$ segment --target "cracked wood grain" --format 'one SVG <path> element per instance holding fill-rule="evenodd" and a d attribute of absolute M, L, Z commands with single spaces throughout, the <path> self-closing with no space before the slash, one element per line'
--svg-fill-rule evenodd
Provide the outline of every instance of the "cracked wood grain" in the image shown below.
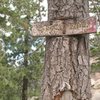
<path fill-rule="evenodd" d="M 89 76 L 90 72 L 89 61 L 89 57 L 88 55 L 89 53 L 87 49 L 88 48 L 88 44 L 87 39 L 88 37 L 85 39 L 84 40 L 85 36 L 81 37 L 80 35 L 79 39 L 76 35 L 76 37 L 56 37 L 58 38 L 53 37 L 49 37 L 47 40 L 46 50 L 45 65 L 43 80 L 42 87 L 42 100 L 90 100 L 90 78 Z M 65 83 L 69 84 L 65 86 L 62 85 Z M 64 87 L 62 90 L 61 87 Z M 68 98 L 70 99 L 65 99 Z M 69 87 L 71 88 L 68 88 Z"/>
<path fill-rule="evenodd" d="M 49 20 L 54 19 L 74 19 L 77 18 L 75 19 L 86 18 L 87 17 L 89 9 L 88 8 L 88 1 L 86 0 L 48 0 L 48 4 L 50 4 L 48 6 Z"/>
<path fill-rule="evenodd" d="M 90 73 L 89 54 L 89 40 L 88 35 L 76 35 L 74 36 L 52 37 L 46 37 L 46 46 L 44 70 L 42 83 L 41 94 L 41 100 L 89 100 L 91 99 L 90 84 Z M 87 17 L 88 17 L 88 0 L 48 0 L 48 5 L 49 11 L 48 15 L 49 21 L 61 19 L 65 19 L 69 20 L 69 19 L 73 20 L 74 18 L 77 20 L 83 19 Z"/>

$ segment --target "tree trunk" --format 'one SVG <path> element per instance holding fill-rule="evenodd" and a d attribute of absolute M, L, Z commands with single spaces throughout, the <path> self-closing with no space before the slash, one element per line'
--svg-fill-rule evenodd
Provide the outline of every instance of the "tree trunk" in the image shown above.
<path fill-rule="evenodd" d="M 23 82 L 22 89 L 22 100 L 28 100 L 28 92 L 27 94 L 28 90 L 28 81 L 27 74 L 23 77 L 23 81 L 21 82 Z M 28 64 L 28 34 L 26 34 L 25 37 L 25 42 L 24 40 L 25 44 L 23 45 L 25 45 L 24 50 L 24 66 L 27 70 Z"/>
<path fill-rule="evenodd" d="M 90 100 L 91 96 L 90 87 L 90 74 L 89 55 L 89 47 L 88 40 L 89 42 L 88 35 L 73 35 L 75 36 L 71 36 L 53 37 L 47 37 L 46 40 L 46 46 L 45 61 L 45 65 L 43 77 L 42 86 L 42 91 L 41 100 Z M 88 17 L 88 0 L 48 0 L 48 17 L 50 21 L 57 20 L 57 19 L 66 20 L 72 20 L 77 21 L 80 19 L 82 19 Z"/>
<path fill-rule="evenodd" d="M 28 100 L 27 94 L 28 84 L 28 80 L 26 76 L 24 76 L 23 78 L 23 82 L 22 95 L 22 100 Z"/>

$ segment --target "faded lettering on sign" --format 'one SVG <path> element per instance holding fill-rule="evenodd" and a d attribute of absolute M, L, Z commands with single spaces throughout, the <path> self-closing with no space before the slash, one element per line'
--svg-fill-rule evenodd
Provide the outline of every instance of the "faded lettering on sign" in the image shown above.
<path fill-rule="evenodd" d="M 75 35 L 82 34 L 95 33 L 97 29 L 96 28 L 96 19 L 95 17 L 91 17 L 83 20 L 78 21 L 68 20 L 55 20 L 51 22 L 47 21 L 45 22 L 41 22 L 35 23 L 33 24 L 32 33 L 33 36 L 55 36 L 70 35 Z"/>

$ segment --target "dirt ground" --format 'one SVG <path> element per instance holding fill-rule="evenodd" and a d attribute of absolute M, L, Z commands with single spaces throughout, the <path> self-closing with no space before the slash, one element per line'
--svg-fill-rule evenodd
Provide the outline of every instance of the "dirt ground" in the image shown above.
<path fill-rule="evenodd" d="M 91 74 L 91 88 L 92 96 L 92 100 L 100 100 L 100 72 L 96 72 L 96 73 Z"/>

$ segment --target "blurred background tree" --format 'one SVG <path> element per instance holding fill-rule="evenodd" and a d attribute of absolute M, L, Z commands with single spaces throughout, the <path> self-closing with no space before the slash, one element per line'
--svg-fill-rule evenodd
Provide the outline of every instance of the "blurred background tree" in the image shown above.
<path fill-rule="evenodd" d="M 31 28 L 33 21 L 41 21 L 41 13 L 39 12 L 45 13 L 44 7 L 42 6 L 40 6 L 40 1 L 38 0 L 0 0 L 0 44 L 1 44 L 0 47 L 1 48 L 0 53 L 0 58 L 1 56 L 0 63 L 0 100 L 26 100 L 31 97 L 35 95 L 39 95 L 40 91 L 40 79 L 42 70 L 44 51 L 44 39 L 42 38 L 37 38 L 31 37 L 30 32 L 31 32 Z"/>
<path fill-rule="evenodd" d="M 97 18 L 97 30 L 98 30 L 96 34 L 95 35 L 93 34 L 91 35 L 90 42 L 91 56 L 91 62 L 92 72 L 100 72 L 100 0 L 89 0 L 90 4 L 90 13 L 91 15 L 95 15 Z"/>

